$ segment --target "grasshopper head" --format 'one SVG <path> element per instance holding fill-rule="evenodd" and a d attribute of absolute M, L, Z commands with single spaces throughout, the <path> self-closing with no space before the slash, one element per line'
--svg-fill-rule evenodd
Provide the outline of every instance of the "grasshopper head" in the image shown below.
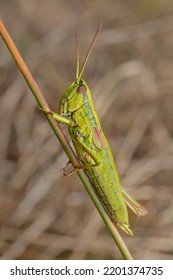
<path fill-rule="evenodd" d="M 59 114 L 68 116 L 69 115 L 80 108 L 86 102 L 92 101 L 91 100 L 91 95 L 90 90 L 87 84 L 84 79 L 80 79 L 78 82 L 77 78 L 68 88 L 65 92 L 60 102 Z"/>
<path fill-rule="evenodd" d="M 80 71 L 79 70 L 79 49 L 78 47 L 77 36 L 76 39 L 77 46 L 76 51 L 76 58 L 77 62 L 76 73 L 76 79 L 68 88 L 65 92 L 60 102 L 60 106 L 59 110 L 59 114 L 68 116 L 69 115 L 73 112 L 77 110 L 83 105 L 86 100 L 90 101 L 91 99 L 91 94 L 89 88 L 87 84 L 82 77 L 85 68 L 91 52 L 92 50 L 98 35 L 101 29 L 101 24 L 100 24 L 98 29 L 89 48 L 87 53 Z"/>

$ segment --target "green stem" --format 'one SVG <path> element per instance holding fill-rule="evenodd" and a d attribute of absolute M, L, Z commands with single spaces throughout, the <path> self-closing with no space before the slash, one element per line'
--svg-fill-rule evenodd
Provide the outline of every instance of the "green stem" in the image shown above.
<path fill-rule="evenodd" d="M 0 33 L 6 45 L 18 66 L 22 74 L 31 90 L 39 105 L 43 110 L 50 110 L 50 109 L 43 95 L 25 63 L 17 49 L 12 40 L 1 20 L 0 21 Z M 110 219 L 101 203 L 96 194 L 87 176 L 83 170 L 78 170 L 77 173 L 85 187 L 91 198 L 96 207 L 105 223 L 109 231 L 117 245 L 121 253 L 124 258 L 129 260 L 133 258 L 132 257 L 126 245 L 120 235 L 118 231 L 113 224 Z M 56 121 L 48 114 L 46 114 L 46 118 L 47 118 L 54 132 L 61 144 L 66 153 L 75 168 L 80 165 L 80 164 L 74 152 Z"/>

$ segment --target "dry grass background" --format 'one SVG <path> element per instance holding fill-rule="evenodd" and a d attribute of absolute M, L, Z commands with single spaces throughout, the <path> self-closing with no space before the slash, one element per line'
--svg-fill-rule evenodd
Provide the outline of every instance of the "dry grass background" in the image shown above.
<path fill-rule="evenodd" d="M 91 88 L 95 104 L 104 130 L 115 156 L 122 183 L 128 191 L 136 197 L 148 210 L 148 215 L 143 218 L 136 218 L 130 212 L 130 220 L 134 233 L 133 239 L 122 234 L 132 254 L 135 259 L 173 259 L 173 146 L 173 27 L 173 2 L 169 0 L 131 0 L 83 1 L 45 0 L 39 1 L 7 0 L 1 2 L 0 15 L 20 51 L 53 110 L 56 110 L 59 101 L 66 88 L 75 79 L 75 34 L 78 30 L 82 59 L 100 22 L 103 22 L 103 28 L 84 74 Z M 68 161 L 44 117 L 41 113 L 36 112 L 37 104 L 1 39 L 0 44 L 0 253 L 2 259 L 121 259 L 120 254 L 76 174 L 65 178 L 59 170 Z"/>

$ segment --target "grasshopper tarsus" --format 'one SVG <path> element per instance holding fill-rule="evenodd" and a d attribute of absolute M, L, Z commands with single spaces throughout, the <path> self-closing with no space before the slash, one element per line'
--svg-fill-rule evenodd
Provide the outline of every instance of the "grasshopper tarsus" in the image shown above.
<path fill-rule="evenodd" d="M 39 112 L 41 111 L 42 112 L 46 114 L 52 114 L 54 113 L 50 110 L 43 108 L 39 107 L 38 106 L 36 110 Z"/>
<path fill-rule="evenodd" d="M 73 173 L 73 169 L 72 172 L 66 173 L 66 168 L 71 164 L 72 164 L 70 160 L 65 164 L 66 165 L 59 170 L 62 171 L 64 176 L 68 176 L 72 174 Z"/>
<path fill-rule="evenodd" d="M 61 168 L 61 171 L 63 171 L 63 175 L 65 176 L 69 176 L 75 173 L 79 170 L 84 170 L 89 169 L 95 167 L 99 166 L 97 165 L 99 164 L 91 164 L 93 165 L 83 166 L 75 167 L 73 170 L 68 173 L 65 172 L 66 167 L 68 167 L 68 165 L 63 168 Z"/>
<path fill-rule="evenodd" d="M 64 170 L 63 175 L 66 176 L 70 176 L 78 171 L 79 168 L 74 168 L 73 170 L 68 173 L 65 173 L 64 169 L 63 172 Z"/>

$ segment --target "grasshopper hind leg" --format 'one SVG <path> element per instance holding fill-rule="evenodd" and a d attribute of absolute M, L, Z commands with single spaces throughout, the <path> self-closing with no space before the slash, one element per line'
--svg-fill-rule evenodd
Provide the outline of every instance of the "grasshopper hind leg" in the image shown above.
<path fill-rule="evenodd" d="M 70 164 L 72 164 L 70 160 L 65 164 L 66 165 L 59 170 L 62 171 L 64 176 L 68 176 L 72 174 L 70 173 L 72 172 L 66 173 L 66 170 Z"/>
<path fill-rule="evenodd" d="M 100 164 L 94 164 L 96 163 L 89 165 L 85 166 L 83 165 L 76 167 L 74 167 L 74 169 L 68 173 L 66 173 L 66 168 L 70 165 L 71 161 L 70 161 L 65 165 L 66 166 L 62 168 L 61 171 L 63 171 L 64 176 L 69 176 L 75 173 L 79 170 L 84 170 L 92 168 L 97 166 Z"/>
<path fill-rule="evenodd" d="M 71 163 L 72 166 L 72 162 L 69 160 L 65 165 L 64 167 L 60 169 L 63 173 L 64 176 L 69 176 L 73 174 L 79 170 L 80 169 L 84 167 L 82 166 L 76 167 L 72 168 L 74 169 L 72 170 L 67 173 L 66 170 Z"/>
<path fill-rule="evenodd" d="M 96 167 L 100 165 L 100 162 L 95 162 L 93 159 L 93 163 L 88 163 L 91 162 L 86 159 L 90 158 L 91 160 L 91 157 L 86 151 L 85 155 L 82 156 L 82 158 L 78 159 L 83 162 L 85 160 L 87 162 L 88 161 L 87 165 L 86 163 L 84 164 L 76 167 L 75 166 L 73 170 L 68 173 L 66 173 L 66 168 L 71 164 L 72 164 L 70 160 L 66 163 L 66 165 L 60 170 L 63 171 L 64 176 L 69 176 L 73 174 L 79 170 L 86 170 L 91 168 Z"/>

